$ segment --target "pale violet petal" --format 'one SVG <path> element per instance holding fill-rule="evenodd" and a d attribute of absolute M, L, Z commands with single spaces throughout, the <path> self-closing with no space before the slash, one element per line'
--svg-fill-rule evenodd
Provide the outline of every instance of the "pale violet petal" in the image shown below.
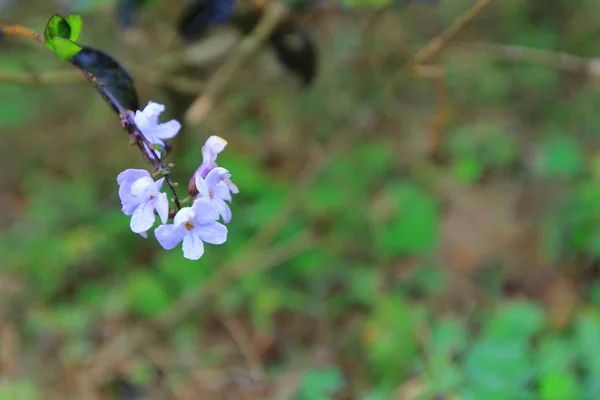
<path fill-rule="evenodd" d="M 164 249 L 169 250 L 175 248 L 182 240 L 184 236 L 188 231 L 184 229 L 180 229 L 170 223 L 165 225 L 161 225 L 155 229 L 154 234 L 156 238 L 159 243 Z"/>
<path fill-rule="evenodd" d="M 200 166 L 195 172 L 194 177 L 199 176 L 203 178 L 205 178 L 207 175 L 216 165 L 211 163 L 208 161 L 204 160 Z"/>
<path fill-rule="evenodd" d="M 159 190 L 161 189 L 163 182 L 164 184 L 165 179 L 164 177 L 159 179 L 155 182 L 156 189 Z"/>
<path fill-rule="evenodd" d="M 191 232 L 187 232 L 183 238 L 182 248 L 184 257 L 191 260 L 196 260 L 200 259 L 204 252 L 204 245 L 200 237 L 196 235 Z"/>
<path fill-rule="evenodd" d="M 228 205 L 222 200 L 217 198 L 213 198 L 212 203 L 215 208 L 221 216 L 223 218 L 223 222 L 228 224 L 231 220 L 232 214 L 230 209 Z"/>
<path fill-rule="evenodd" d="M 223 178 L 228 178 L 230 175 L 228 171 L 224 168 L 220 167 L 217 167 L 213 169 L 207 174 L 205 181 L 209 188 L 214 188 L 217 184 L 223 180 Z"/>
<path fill-rule="evenodd" d="M 217 220 L 219 216 L 218 212 L 212 204 L 212 202 L 206 198 L 201 198 L 197 197 L 192 206 L 195 212 L 194 224 L 199 225 L 212 222 Z"/>
<path fill-rule="evenodd" d="M 155 223 L 154 206 L 153 202 L 143 202 L 137 207 L 132 216 L 130 223 L 131 230 L 136 233 L 144 232 L 150 229 Z"/>
<path fill-rule="evenodd" d="M 148 236 L 147 235 L 147 231 L 143 231 L 145 232 L 139 232 L 138 234 L 144 238 L 146 238 L 146 240 Z"/>
<path fill-rule="evenodd" d="M 135 210 L 139 205 L 139 203 L 135 204 L 131 203 L 126 203 L 122 202 L 122 211 L 125 215 L 130 216 L 132 215 Z"/>
<path fill-rule="evenodd" d="M 137 207 L 142 201 L 142 200 L 131 195 L 131 181 L 125 181 L 125 183 L 120 186 L 119 191 L 119 196 L 121 201 L 122 207 L 122 211 L 127 215 L 131 215 Z"/>
<path fill-rule="evenodd" d="M 146 119 L 151 126 L 154 126 L 158 124 L 158 118 L 161 113 L 165 111 L 165 106 L 155 102 L 149 101 L 147 105 L 143 110 L 143 114 Z"/>
<path fill-rule="evenodd" d="M 195 174 L 195 181 L 196 187 L 200 197 L 208 198 L 210 194 L 210 190 L 204 178 L 199 174 Z"/>
<path fill-rule="evenodd" d="M 174 218 L 174 225 L 177 226 L 184 224 L 193 220 L 195 216 L 195 209 L 192 207 L 182 207 L 177 213 Z"/>
<path fill-rule="evenodd" d="M 119 174 L 117 177 L 117 182 L 120 186 L 125 180 L 135 181 L 146 176 L 150 177 L 150 173 L 146 170 L 140 169 L 127 169 Z"/>
<path fill-rule="evenodd" d="M 131 192 L 132 196 L 143 199 L 147 199 L 158 194 L 158 190 L 155 186 L 153 179 L 150 177 L 144 177 L 134 182 L 131 187 Z"/>
<path fill-rule="evenodd" d="M 227 141 L 220 137 L 215 135 L 208 138 L 204 145 L 203 149 L 213 157 L 212 162 L 216 161 L 216 156 L 223 151 L 227 144 Z"/>
<path fill-rule="evenodd" d="M 166 140 L 171 139 L 177 135 L 181 128 L 181 124 L 176 120 L 172 120 L 158 125 L 155 133 L 155 137 L 159 139 Z"/>
<path fill-rule="evenodd" d="M 231 193 L 236 194 L 240 193 L 239 192 L 239 190 L 237 186 L 228 178 L 224 179 L 224 181 L 227 186 L 231 192 Z"/>
<path fill-rule="evenodd" d="M 213 244 L 217 245 L 222 244 L 227 241 L 227 230 L 226 226 L 220 223 L 213 221 L 213 222 L 199 226 L 197 228 L 195 231 L 201 240 L 207 243 Z"/>
<path fill-rule="evenodd" d="M 232 198 L 231 193 L 229 189 L 226 184 L 222 181 L 221 181 L 214 187 L 212 189 L 213 198 L 216 198 L 229 201 L 232 201 Z"/>
<path fill-rule="evenodd" d="M 154 200 L 154 206 L 160 219 L 163 224 L 166 224 L 168 220 L 169 204 L 167 196 L 165 193 L 160 193 Z"/>

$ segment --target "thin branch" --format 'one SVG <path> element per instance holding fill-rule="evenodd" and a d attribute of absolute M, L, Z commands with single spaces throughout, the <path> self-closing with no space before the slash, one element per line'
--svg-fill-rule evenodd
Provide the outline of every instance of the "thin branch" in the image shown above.
<path fill-rule="evenodd" d="M 477 2 L 463 15 L 455 19 L 451 26 L 449 27 L 439 35 L 431 40 L 427 45 L 420 50 L 405 64 L 394 74 L 390 77 L 382 92 L 382 96 L 386 96 L 391 95 L 398 86 L 410 77 L 413 70 L 416 66 L 426 63 L 442 51 L 452 39 L 490 5 L 495 0 L 477 0 Z"/>
<path fill-rule="evenodd" d="M 74 70 L 58 70 L 60 71 L 38 72 L 30 72 L 0 71 L 0 82 L 22 85 L 55 84 L 77 84 L 85 82 L 80 73 Z M 161 84 L 174 90 L 180 93 L 189 94 L 196 94 L 205 87 L 205 82 L 199 80 L 168 74 L 161 71 L 156 71 L 150 70 L 146 67 L 132 65 L 125 63 L 125 68 L 129 71 L 133 73 L 135 77 L 152 84 Z"/>
<path fill-rule="evenodd" d="M 203 93 L 195 99 L 186 112 L 184 120 L 189 124 L 198 124 L 208 113 L 212 108 L 215 100 L 221 93 L 229 81 L 240 68 L 247 57 L 256 51 L 288 13 L 287 8 L 283 5 L 276 2 L 270 2 L 258 24 L 251 33 L 242 40 L 233 54 L 213 75 L 209 80 Z"/>
<path fill-rule="evenodd" d="M 105 86 L 92 74 L 84 69 L 79 67 L 75 62 L 71 61 L 71 64 L 80 71 L 93 86 L 97 87 L 110 102 L 113 107 L 118 111 L 123 129 L 127 131 L 134 141 L 140 150 L 144 158 L 153 163 L 155 172 L 163 175 L 173 197 L 176 207 L 174 212 L 169 211 L 169 216 L 173 217 L 177 211 L 181 209 L 180 201 L 175 190 L 175 185 L 170 179 L 169 175 L 172 171 L 171 165 L 162 161 L 160 157 L 156 155 L 154 145 L 150 143 L 143 133 L 136 124 L 133 116 L 133 112 L 124 108 L 116 99 L 110 91 L 106 90 Z M 150 149 L 149 153 L 146 148 Z"/>
<path fill-rule="evenodd" d="M 31 29 L 18 25 L 10 25 L 6 26 L 0 26 L 0 30 L 4 36 L 19 36 L 31 38 L 41 43 L 44 43 L 44 37 Z"/>
<path fill-rule="evenodd" d="M 566 53 L 521 46 L 489 43 L 460 43 L 455 46 L 459 49 L 465 49 L 469 51 L 480 51 L 489 54 L 498 59 L 514 63 L 530 63 L 537 64 L 558 70 L 574 73 L 583 74 L 596 78 L 600 78 L 600 58 L 589 58 L 577 56 Z"/>

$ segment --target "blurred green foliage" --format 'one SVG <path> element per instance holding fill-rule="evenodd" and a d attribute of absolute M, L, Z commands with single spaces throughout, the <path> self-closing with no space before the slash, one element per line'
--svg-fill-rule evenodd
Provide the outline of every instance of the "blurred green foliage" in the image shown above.
<path fill-rule="evenodd" d="M 451 47 L 438 64 L 444 71 L 444 95 L 437 94 L 429 77 L 410 80 L 392 100 L 378 98 L 379 89 L 411 54 L 473 3 L 463 0 L 395 9 L 364 16 L 306 17 L 320 44 L 322 64 L 316 86 L 301 92 L 282 76 L 272 73 L 272 60 L 255 59 L 230 82 L 231 89 L 200 128 L 187 129 L 172 143 L 182 195 L 190 173 L 199 165 L 202 142 L 214 131 L 230 143 L 218 162 L 230 170 L 241 192 L 234 200 L 227 244 L 208 247 L 199 263 L 183 259 L 179 250 L 166 251 L 129 231 L 128 218 L 121 214 L 114 177 L 126 167 L 145 167 L 108 107 L 85 85 L 26 86 L 0 82 L 0 123 L 6 143 L 0 151 L 6 180 L 1 193 L 0 274 L 0 341 L 12 330 L 21 339 L 14 346 L 18 362 L 5 355 L 0 359 L 0 400 L 56 398 L 69 391 L 68 380 L 119 332 L 156 329 L 153 323 L 174 314 L 189 295 L 204 293 L 193 312 L 180 319 L 112 372 L 105 384 L 119 376 L 152 398 L 170 398 L 151 391 L 164 386 L 184 399 L 191 387 L 206 398 L 225 392 L 235 398 L 274 398 L 280 381 L 292 388 L 289 398 L 315 400 L 342 398 L 373 399 L 524 399 L 560 400 L 600 398 L 600 287 L 597 280 L 597 261 L 600 254 L 600 122 L 598 85 L 584 73 L 565 72 L 558 66 L 512 59 L 494 46 L 480 50 L 465 46 Z M 532 1 L 499 1 L 468 30 L 460 41 L 525 46 L 595 58 L 598 1 L 553 1 L 551 6 Z M 85 13 L 86 41 L 106 50 L 126 64 L 142 63 L 128 47 L 106 34 L 107 12 L 115 1 L 73 1 L 73 11 Z M 56 70 L 67 67 L 43 52 L 11 45 L 0 60 L 0 71 Z M 175 116 L 181 115 L 186 98 L 133 74 L 142 97 L 164 103 Z M 271 250 L 310 231 L 316 245 L 270 264 Z M 428 123 L 441 112 L 445 122 L 437 160 L 431 160 L 422 148 L 433 134 Z M 324 151 L 325 166 L 305 178 L 301 171 Z M 156 21 L 165 10 L 160 3 L 143 11 L 142 21 Z M 383 9 L 390 1 L 343 1 L 349 9 L 364 5 Z M 248 376 L 258 361 L 262 382 Z M 241 334 L 225 322 L 230 318 L 242 325 Z M 29 15 L 23 22 L 43 20 L 48 15 Z M 255 261 L 231 272 L 240 259 Z M 234 396 L 251 387 L 254 397 Z M 113 398 L 129 398 L 113 386 Z"/>

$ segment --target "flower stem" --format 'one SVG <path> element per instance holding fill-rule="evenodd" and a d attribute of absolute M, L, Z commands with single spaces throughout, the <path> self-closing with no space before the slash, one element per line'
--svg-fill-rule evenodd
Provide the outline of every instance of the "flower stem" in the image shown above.
<path fill-rule="evenodd" d="M 11 25 L 7 26 L 0 26 L 0 29 L 3 35 L 8 36 L 22 36 L 31 38 L 40 42 L 41 43 L 45 43 L 44 37 L 38 33 L 28 28 L 18 25 Z"/>

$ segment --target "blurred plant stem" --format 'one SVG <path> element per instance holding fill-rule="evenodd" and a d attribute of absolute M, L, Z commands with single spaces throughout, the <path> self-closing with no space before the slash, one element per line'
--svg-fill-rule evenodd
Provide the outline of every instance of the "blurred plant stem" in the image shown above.
<path fill-rule="evenodd" d="M 389 79 L 382 91 L 382 98 L 393 95 L 394 90 L 407 79 L 411 76 L 415 67 L 428 62 L 445 48 L 450 41 L 472 21 L 486 9 L 494 0 L 478 0 L 466 13 L 456 18 L 452 24 L 438 36 L 433 39 L 424 47 L 420 50 L 394 74 Z"/>
<path fill-rule="evenodd" d="M 204 90 L 193 102 L 189 107 L 185 114 L 185 122 L 190 125 L 198 124 L 211 110 L 215 100 L 221 93 L 229 81 L 234 75 L 237 70 L 241 67 L 246 58 L 256 51 L 260 46 L 276 28 L 279 22 L 283 20 L 288 14 L 287 8 L 283 5 L 276 2 L 269 2 L 261 19 L 252 32 L 241 41 L 233 55 L 211 76 Z"/>
<path fill-rule="evenodd" d="M 44 39 L 42 35 L 28 28 L 18 25 L 9 25 L 7 26 L 0 26 L 0 31 L 1 29 L 3 35 L 8 36 L 19 36 L 31 38 L 40 42 L 40 43 L 44 43 Z"/>

